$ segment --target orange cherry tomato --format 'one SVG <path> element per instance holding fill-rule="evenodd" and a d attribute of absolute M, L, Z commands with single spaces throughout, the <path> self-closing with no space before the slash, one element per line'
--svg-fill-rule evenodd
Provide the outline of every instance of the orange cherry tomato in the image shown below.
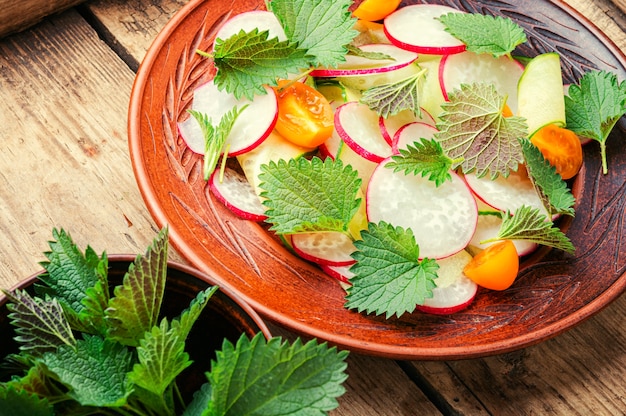
<path fill-rule="evenodd" d="M 464 268 L 464 274 L 480 286 L 494 290 L 504 290 L 511 286 L 516 279 L 519 269 L 519 257 L 516 248 L 512 241 L 508 240 L 504 240 L 489 246 L 474 257 Z"/>
<path fill-rule="evenodd" d="M 509 104 L 505 104 L 503 109 L 502 110 L 502 115 L 505 117 L 510 117 L 514 115 L 511 109 L 508 105 Z"/>
<path fill-rule="evenodd" d="M 303 83 L 285 80 L 281 80 L 276 88 L 278 100 L 278 116 L 275 128 L 284 138 L 297 145 L 308 148 L 315 148 L 328 139 L 332 134 L 334 127 L 333 111 L 327 99 L 319 92 L 313 88 Z"/>
<path fill-rule="evenodd" d="M 353 11 L 353 16 L 363 20 L 372 22 L 384 19 L 388 15 L 397 9 L 401 1 L 402 0 L 365 0 Z"/>
<path fill-rule="evenodd" d="M 555 124 L 550 124 L 543 127 L 531 136 L 530 140 L 541 152 L 546 160 L 551 164 L 564 179 L 569 179 L 575 176 L 581 167 L 583 162 L 582 144 L 579 138 L 573 131 L 560 127 Z"/>

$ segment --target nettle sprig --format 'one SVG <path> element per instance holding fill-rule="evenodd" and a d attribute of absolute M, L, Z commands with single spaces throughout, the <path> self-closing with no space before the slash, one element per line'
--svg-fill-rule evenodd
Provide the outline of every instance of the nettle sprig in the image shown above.
<path fill-rule="evenodd" d="M 206 370 L 206 381 L 196 393 L 190 403 L 184 403 L 178 388 L 178 376 L 193 363 L 185 349 L 188 335 L 218 287 L 213 286 L 201 291 L 177 317 L 163 317 L 161 311 L 167 279 L 168 233 L 165 227 L 144 254 L 137 256 L 125 275 L 122 284 L 109 291 L 107 253 L 98 256 L 89 246 L 83 254 L 64 230 L 53 230 L 53 236 L 44 266 L 45 270 L 33 294 L 24 290 L 6 292 L 11 322 L 16 329 L 19 351 L 4 358 L 5 371 L 11 370 L 11 379 L 0 383 L 0 408 L 4 414 L 62 415 L 187 415 L 268 414 L 277 414 L 284 411 L 320 415 L 337 407 L 336 398 L 344 392 L 346 352 L 313 340 L 303 344 L 299 339 L 291 344 L 278 338 L 266 340 L 261 332 L 249 340 L 244 333 L 235 344 L 224 339 L 222 348 Z M 249 374 L 245 380 L 235 375 Z"/>

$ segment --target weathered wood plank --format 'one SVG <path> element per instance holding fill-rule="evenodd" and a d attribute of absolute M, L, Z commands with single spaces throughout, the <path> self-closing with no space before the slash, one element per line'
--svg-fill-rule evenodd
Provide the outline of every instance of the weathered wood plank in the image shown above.
<path fill-rule="evenodd" d="M 98 37 L 95 31 L 73 10 L 52 18 L 30 30 L 0 40 L 0 141 L 2 148 L 0 155 L 0 211 L 2 215 L 0 230 L 4 244 L 0 244 L 0 286 L 5 287 L 37 271 L 53 227 L 65 227 L 81 245 L 91 244 L 98 252 L 119 253 L 142 253 L 154 236 L 156 231 L 138 190 L 129 160 L 126 130 L 126 114 L 134 74 Z"/>
<path fill-rule="evenodd" d="M 58 13 L 82 2 L 84 0 L 22 0 L 18 1 L 12 0 L 0 0 L 0 37 L 22 30 L 40 21 L 45 17 L 53 13 Z"/>
<path fill-rule="evenodd" d="M 441 363 L 429 362 L 411 362 L 417 372 L 428 379 L 434 389 L 450 403 L 459 415 L 476 415 L 476 401 L 482 404 L 490 414 L 525 415 L 534 414 L 551 415 L 620 415 L 626 408 L 626 388 L 623 381 L 626 370 L 626 337 L 623 323 L 626 316 L 626 298 L 622 297 L 604 311 L 577 327 L 546 342 L 516 352 L 475 360 L 464 360 Z M 458 380 L 476 396 L 470 400 L 458 400 Z"/>

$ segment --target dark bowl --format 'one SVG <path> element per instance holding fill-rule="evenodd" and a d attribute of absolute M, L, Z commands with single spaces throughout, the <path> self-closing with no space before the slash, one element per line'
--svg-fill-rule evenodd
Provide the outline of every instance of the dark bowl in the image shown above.
<path fill-rule="evenodd" d="M 243 332 L 250 338 L 261 331 L 268 340 L 271 335 L 266 325 L 259 315 L 229 288 L 220 285 L 220 289 L 215 292 L 191 331 L 187 343 L 186 349 L 194 363 L 180 375 L 179 387 L 185 399 L 189 400 L 194 392 L 207 380 L 204 372 L 210 371 L 210 361 L 215 358 L 215 351 L 221 349 L 223 340 L 227 339 L 235 344 Z M 161 314 L 169 318 L 174 318 L 187 308 L 198 292 L 218 283 L 212 277 L 191 267 L 173 262 L 168 262 L 168 276 Z M 6 305 L 8 299 L 4 296 L 0 296 L 0 333 L 2 337 L 0 344 L 0 361 L 8 354 L 18 352 L 18 344 L 13 340 L 14 329 L 10 322 Z M 121 284 L 125 273 L 135 257 L 130 255 L 109 255 L 109 283 L 112 287 Z M 33 284 L 38 280 L 39 272 L 26 279 L 13 288 L 25 289 L 33 294 Z"/>
<path fill-rule="evenodd" d="M 261 225 L 238 218 L 213 197 L 202 178 L 202 158 L 188 150 L 177 131 L 177 122 L 185 117 L 194 89 L 214 76 L 215 70 L 211 62 L 195 53 L 197 49 L 208 49 L 221 22 L 236 13 L 265 7 L 261 0 L 191 0 L 166 26 L 152 44 L 138 72 L 132 92 L 129 111 L 129 146 L 136 179 L 148 209 L 159 226 L 169 225 L 171 243 L 190 263 L 228 285 L 262 315 L 298 333 L 317 338 L 354 351 L 393 358 L 418 359 L 461 359 L 503 353 L 535 344 L 561 333 L 595 314 L 623 293 L 626 286 L 626 261 L 621 244 L 625 237 L 624 216 L 626 157 L 623 147 L 626 134 L 617 127 L 608 139 L 609 173 L 603 176 L 597 143 L 586 146 L 584 166 L 572 186 L 577 199 L 576 217 L 563 226 L 577 249 L 574 257 L 555 250 L 541 250 L 523 261 L 519 277 L 511 288 L 502 292 L 480 291 L 469 309 L 449 316 L 437 316 L 415 313 L 392 319 L 357 313 L 344 308 L 344 292 L 337 282 L 314 266 L 296 257 L 271 237 Z M 558 0 L 482 1 L 460 0 L 438 0 L 429 2 L 449 5 L 463 10 L 510 17 L 525 29 L 529 40 L 514 53 L 531 57 L 550 50 L 560 52 L 565 83 L 575 82 L 585 70 L 596 68 L 615 72 L 621 80 L 626 78 L 626 56 L 596 26 L 565 3 Z M 404 0 L 402 5 L 426 2 Z"/>

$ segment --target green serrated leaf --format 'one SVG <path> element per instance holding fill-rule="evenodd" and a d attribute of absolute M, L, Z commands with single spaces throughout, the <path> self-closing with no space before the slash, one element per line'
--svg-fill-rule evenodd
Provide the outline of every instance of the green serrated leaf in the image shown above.
<path fill-rule="evenodd" d="M 176 335 L 185 341 L 194 324 L 199 317 L 213 295 L 220 288 L 217 286 L 212 286 L 199 292 L 190 304 L 188 308 L 184 310 L 178 318 L 172 321 L 172 328 L 176 330 Z"/>
<path fill-rule="evenodd" d="M 139 363 L 134 365 L 133 370 L 129 374 L 129 381 L 159 396 L 163 396 L 166 390 L 179 374 L 191 364 L 189 356 L 185 351 L 185 339 L 179 336 L 177 328 L 171 328 L 167 320 L 163 319 L 160 325 L 152 328 L 141 341 L 137 351 Z"/>
<path fill-rule="evenodd" d="M 210 176 L 216 168 L 220 157 L 222 153 L 227 152 L 225 145 L 229 135 L 238 117 L 241 113 L 249 105 L 245 105 L 240 108 L 235 107 L 225 113 L 215 126 L 212 119 L 206 114 L 193 110 L 188 111 L 197 121 L 203 134 L 205 141 L 205 152 L 203 158 L 203 171 L 204 179 L 208 180 Z"/>
<path fill-rule="evenodd" d="M 166 227 L 160 231 L 144 256 L 138 255 L 130 266 L 121 286 L 117 286 L 114 290 L 114 296 L 110 301 L 106 313 L 106 318 L 109 325 L 109 336 L 125 345 L 137 346 L 145 333 L 151 330 L 157 324 L 164 293 L 167 274 L 168 246 L 168 231 Z"/>
<path fill-rule="evenodd" d="M 118 343 L 103 339 L 97 336 L 85 335 L 84 340 L 78 340 L 75 347 L 63 346 L 59 347 L 57 351 L 44 354 L 42 360 L 49 370 L 56 374 L 61 382 L 70 388 L 69 396 L 84 406 L 119 407 L 124 405 L 132 390 L 127 379 L 127 373 L 131 370 L 132 354 L 127 348 Z"/>
<path fill-rule="evenodd" d="M 521 140 L 522 148 L 528 171 L 533 184 L 538 191 L 543 200 L 546 211 L 552 214 L 562 214 L 574 216 L 574 212 L 575 199 L 567 185 L 567 184 L 557 172 L 555 168 L 546 160 L 539 149 L 528 140 Z"/>
<path fill-rule="evenodd" d="M 0 415 L 7 416 L 54 416 L 55 414 L 53 406 L 49 401 L 27 391 L 10 387 L 4 386 L 0 383 Z"/>
<path fill-rule="evenodd" d="M 346 46 L 348 56 L 349 55 L 356 56 L 372 60 L 388 60 L 395 61 L 395 58 L 387 54 L 380 52 L 365 51 L 363 49 L 350 44 Z"/>
<path fill-rule="evenodd" d="M 61 345 L 73 346 L 76 342 L 69 324 L 58 301 L 54 299 L 45 300 L 29 295 L 26 291 L 18 290 L 11 293 L 5 292 L 11 303 L 7 304 L 12 325 L 15 326 L 17 335 L 15 339 L 20 345 L 20 350 L 36 356 L 48 351 L 53 351 Z"/>
<path fill-rule="evenodd" d="M 264 95 L 266 91 L 263 85 L 277 86 L 277 79 L 287 78 L 289 74 L 298 73 L 302 70 L 309 67 L 309 61 L 306 55 L 306 50 L 298 49 L 296 44 L 274 38 L 268 39 L 268 31 L 260 32 L 256 29 L 248 33 L 242 32 L 224 40 L 218 39 L 215 44 L 213 58 L 218 71 L 214 80 L 219 89 L 231 93 L 238 99 L 245 97 L 252 100 L 255 94 Z"/>
<path fill-rule="evenodd" d="M 446 26 L 447 31 L 465 44 L 467 50 L 477 53 L 487 53 L 497 57 L 508 55 L 519 45 L 527 41 L 526 35 L 522 27 L 509 18 L 500 16 L 495 17 L 478 13 L 448 13 L 437 18 Z"/>
<path fill-rule="evenodd" d="M 505 215 L 498 235 L 498 239 L 520 240 L 527 240 L 542 245 L 559 249 L 569 253 L 574 253 L 575 248 L 568 237 L 539 211 L 539 209 L 526 206 L 522 206 L 515 211 L 515 215 Z"/>
<path fill-rule="evenodd" d="M 465 174 L 476 170 L 476 176 L 481 177 L 490 172 L 490 178 L 494 179 L 499 175 L 508 176 L 510 172 L 517 170 L 519 164 L 523 162 L 523 156 L 519 139 L 527 135 L 527 127 L 525 121 L 519 117 L 504 117 L 501 113 L 507 99 L 499 95 L 493 84 L 475 83 L 470 85 L 464 84 L 449 94 L 449 101 L 441 105 L 444 111 L 440 116 L 441 121 L 437 126 L 440 131 L 434 135 L 441 144 L 448 156 L 454 159 L 464 159 L 460 166 Z"/>
<path fill-rule="evenodd" d="M 573 131 L 582 137 L 590 138 L 599 142 L 601 149 L 603 172 L 607 174 L 608 170 L 606 158 L 606 140 L 617 121 L 626 113 L 626 81 L 619 82 L 616 74 L 605 71 L 594 70 L 585 73 L 581 78 L 578 85 L 574 84 L 570 85 L 568 93 L 565 97 L 565 105 L 567 128 Z"/>
<path fill-rule="evenodd" d="M 54 404 L 68 399 L 67 393 L 67 389 L 54 379 L 52 378 L 50 373 L 46 367 L 38 360 L 33 362 L 31 366 L 23 377 L 14 377 L 4 385 L 38 395 L 41 398 L 45 398 Z"/>
<path fill-rule="evenodd" d="M 384 166 L 391 169 L 395 172 L 403 171 L 407 174 L 411 173 L 415 175 L 421 174 L 422 177 L 428 177 L 428 179 L 435 182 L 436 186 L 439 186 L 452 178 L 450 171 L 456 162 L 445 155 L 439 142 L 422 138 L 411 145 L 408 145 L 406 149 L 400 149 L 400 154 L 392 156 L 392 160 Z"/>
<path fill-rule="evenodd" d="M 311 0 L 307 1 L 287 0 L 273 0 L 267 4 L 270 9 L 276 16 L 280 22 L 289 40 L 297 44 L 299 48 L 305 50 L 313 66 L 336 67 L 338 63 L 344 61 L 347 50 L 346 45 L 350 44 L 359 32 L 353 28 L 357 18 L 353 18 L 349 8 L 352 2 L 348 0 Z"/>
<path fill-rule="evenodd" d="M 95 286 L 99 282 L 107 286 L 106 273 L 108 261 L 105 254 L 100 258 L 91 247 L 87 247 L 84 254 L 80 252 L 69 234 L 64 230 L 53 229 L 53 236 L 54 240 L 49 242 L 50 251 L 46 252 L 47 261 L 40 263 L 46 271 L 39 278 L 44 286 L 36 285 L 36 293 L 55 297 L 61 303 L 79 313 L 86 307 L 84 301 L 87 291 Z"/>
<path fill-rule="evenodd" d="M 427 70 L 423 69 L 421 71 L 407 78 L 392 83 L 375 86 L 364 91 L 360 101 L 384 118 L 397 114 L 404 110 L 409 110 L 421 117 L 420 101 L 421 91 L 421 85 Z"/>
<path fill-rule="evenodd" d="M 299 339 L 290 345 L 279 338 L 273 338 L 267 341 L 260 332 L 251 341 L 243 334 L 234 347 L 229 341 L 224 341 L 222 350 L 217 352 L 217 358 L 212 363 L 211 371 L 207 376 L 212 387 L 211 398 L 208 414 L 215 416 L 222 415 L 244 415 L 248 414 L 267 415 L 283 414 L 324 415 L 338 406 L 337 399 L 345 390 L 342 384 L 347 377 L 345 373 L 347 352 L 328 347 L 327 343 L 319 344 L 314 339 L 303 345 Z"/>
<path fill-rule="evenodd" d="M 208 382 L 203 384 L 199 390 L 194 393 L 192 401 L 188 405 L 185 410 L 182 416 L 201 416 L 209 413 L 205 412 L 208 408 L 212 393 L 211 385 Z"/>
<path fill-rule="evenodd" d="M 286 160 L 280 160 L 261 167 L 262 172 L 259 176 L 261 181 L 261 196 L 265 198 L 264 204 L 267 208 L 267 222 L 272 224 L 271 230 L 279 234 L 287 234 L 299 231 L 312 230 L 317 227 L 316 231 L 347 231 L 348 224 L 357 211 L 362 200 L 357 197 L 361 182 L 357 172 L 349 165 L 344 166 L 341 160 L 328 158 L 323 161 L 315 156 L 311 161 L 304 158 Z"/>
<path fill-rule="evenodd" d="M 436 286 L 434 280 L 437 276 L 438 264 L 433 260 L 427 259 L 419 260 L 419 249 L 411 230 L 393 226 L 383 221 L 378 224 L 370 223 L 368 230 L 361 233 L 362 239 L 354 242 L 358 251 L 351 255 L 357 262 L 349 269 L 355 274 L 350 280 L 352 285 L 347 291 L 345 307 L 369 313 L 374 312 L 378 315 L 385 313 L 387 318 L 395 315 L 400 316 L 406 312 L 413 312 L 417 304 L 423 304 L 425 299 L 433 296 L 432 291 Z"/>

